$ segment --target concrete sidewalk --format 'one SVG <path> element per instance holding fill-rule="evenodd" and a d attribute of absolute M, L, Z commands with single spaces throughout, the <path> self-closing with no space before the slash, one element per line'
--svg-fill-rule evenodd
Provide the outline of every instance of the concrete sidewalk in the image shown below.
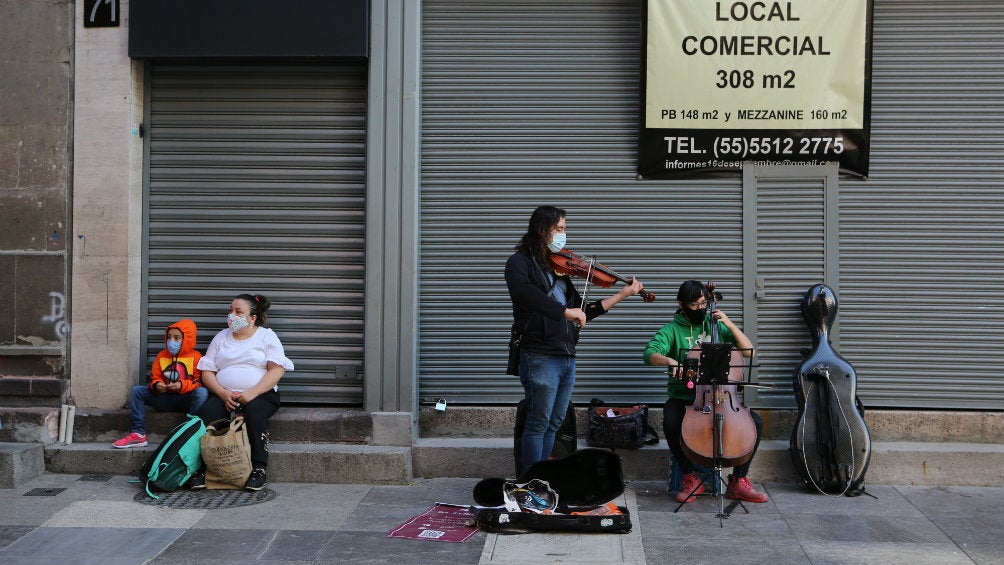
<path fill-rule="evenodd" d="M 867 485 L 870 496 L 851 498 L 808 493 L 799 484 L 777 483 L 756 486 L 771 495 L 768 504 L 746 504 L 748 514 L 738 507 L 729 519 L 717 519 L 718 500 L 708 495 L 674 513 L 677 505 L 662 482 L 632 481 L 618 502 L 630 508 L 634 528 L 630 534 L 543 534 L 496 535 L 479 532 L 463 544 L 386 537 L 387 532 L 438 503 L 471 504 L 475 479 L 420 479 L 409 485 L 372 485 L 269 483 L 277 497 L 251 506 L 194 510 L 156 507 L 133 500 L 142 487 L 128 476 L 88 476 L 48 473 L 12 489 L 0 489 L 0 565 L 266 564 L 280 563 L 285 565 L 348 563 L 373 564 L 583 563 L 790 564 L 957 564 L 1004 565 L 1004 516 L 1004 488 Z"/>

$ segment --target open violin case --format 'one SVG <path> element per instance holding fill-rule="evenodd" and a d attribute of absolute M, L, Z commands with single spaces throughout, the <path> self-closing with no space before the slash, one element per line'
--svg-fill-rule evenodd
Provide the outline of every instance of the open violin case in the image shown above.
<path fill-rule="evenodd" d="M 586 447 L 560 459 L 540 461 L 534 464 L 518 479 L 486 478 L 474 486 L 473 496 L 477 505 L 469 509 L 476 516 L 479 527 L 489 532 L 504 533 L 518 533 L 530 531 L 569 531 L 627 533 L 632 527 L 628 508 L 610 503 L 624 492 L 624 483 L 620 456 L 609 450 Z M 521 494 L 527 497 L 526 503 L 518 498 Z"/>

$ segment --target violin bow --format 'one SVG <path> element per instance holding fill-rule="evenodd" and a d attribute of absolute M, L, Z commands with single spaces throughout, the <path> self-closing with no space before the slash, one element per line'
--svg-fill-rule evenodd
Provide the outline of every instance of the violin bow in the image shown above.
<path fill-rule="evenodd" d="M 584 312 L 584 310 L 587 302 L 589 285 L 593 268 L 595 261 L 595 256 L 591 256 L 589 259 L 589 267 L 585 276 L 584 281 L 582 295 L 582 302 L 581 306 Z"/>

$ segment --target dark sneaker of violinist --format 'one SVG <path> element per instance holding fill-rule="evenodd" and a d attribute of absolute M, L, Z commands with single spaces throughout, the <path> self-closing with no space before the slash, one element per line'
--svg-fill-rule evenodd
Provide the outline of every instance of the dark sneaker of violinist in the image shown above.
<path fill-rule="evenodd" d="M 678 502 L 692 502 L 705 491 L 702 479 L 695 473 L 695 465 L 684 452 L 682 443 L 687 440 L 683 433 L 685 416 L 695 400 L 695 387 L 693 382 L 683 378 L 683 365 L 692 349 L 717 337 L 717 342 L 731 344 L 736 352 L 747 358 L 753 356 L 753 344 L 737 325 L 717 306 L 715 289 L 693 279 L 681 284 L 677 297 L 679 307 L 675 312 L 673 320 L 659 329 L 646 346 L 643 357 L 645 364 L 668 368 L 667 400 L 664 406 L 663 430 L 672 455 L 679 467 L 682 477 L 680 489 L 676 497 Z M 767 502 L 767 496 L 755 490 L 746 476 L 762 435 L 762 419 L 754 411 L 749 411 L 744 424 L 755 427 L 755 442 L 753 432 L 747 428 L 752 448 L 742 461 L 736 458 L 725 496 L 729 498 L 752 502 Z M 708 461 L 698 460 L 699 464 L 707 466 Z M 701 451 L 689 450 L 694 454 Z"/>

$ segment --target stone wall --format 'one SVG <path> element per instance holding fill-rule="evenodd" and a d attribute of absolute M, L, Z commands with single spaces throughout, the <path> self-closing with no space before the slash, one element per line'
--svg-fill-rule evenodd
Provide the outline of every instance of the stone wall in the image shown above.
<path fill-rule="evenodd" d="M 68 317 L 67 259 L 71 236 L 68 217 L 71 138 L 73 62 L 73 3 L 67 0 L 0 0 L 0 38 L 4 38 L 0 57 L 0 191 L 0 290 L 0 376 L 65 376 L 65 344 L 69 334 Z"/>

